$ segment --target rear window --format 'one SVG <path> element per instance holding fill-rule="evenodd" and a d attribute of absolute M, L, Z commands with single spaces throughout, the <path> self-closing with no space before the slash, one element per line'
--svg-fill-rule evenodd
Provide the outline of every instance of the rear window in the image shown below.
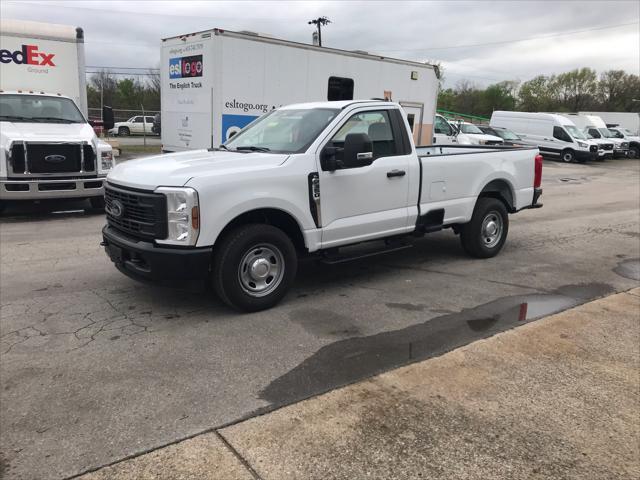
<path fill-rule="evenodd" d="M 328 81 L 328 93 L 327 97 L 329 101 L 353 100 L 354 82 L 352 78 L 338 77 L 331 76 Z"/>

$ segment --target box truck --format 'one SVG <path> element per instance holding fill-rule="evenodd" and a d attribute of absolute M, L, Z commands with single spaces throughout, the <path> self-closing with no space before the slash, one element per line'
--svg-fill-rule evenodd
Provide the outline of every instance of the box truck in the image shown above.
<path fill-rule="evenodd" d="M 89 198 L 94 207 L 101 207 L 104 203 L 103 181 L 113 162 L 111 146 L 97 138 L 93 129 L 87 120 L 87 104 L 83 30 L 78 27 L 13 20 L 1 20 L 0 25 L 0 209 L 9 200 L 34 200 L 54 198 Z"/>
<path fill-rule="evenodd" d="M 358 51 L 347 51 L 282 40 L 250 32 L 230 32 L 219 28 L 162 39 L 161 74 L 162 143 L 164 151 L 180 151 L 216 147 L 227 140 L 258 117 L 282 105 L 308 101 L 334 101 L 358 98 L 383 98 L 401 103 L 417 144 L 431 144 L 438 86 L 437 68 L 428 64 L 389 58 Z"/>

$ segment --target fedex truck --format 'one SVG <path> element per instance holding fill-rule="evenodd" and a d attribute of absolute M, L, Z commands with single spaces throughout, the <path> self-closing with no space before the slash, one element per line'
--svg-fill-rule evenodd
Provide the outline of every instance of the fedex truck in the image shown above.
<path fill-rule="evenodd" d="M 392 100 L 401 103 L 417 144 L 432 144 L 434 119 L 438 87 L 437 68 L 429 64 L 388 58 L 359 51 L 347 51 L 287 41 L 251 32 L 229 32 L 219 28 L 162 39 L 161 57 L 162 151 L 179 151 L 217 147 L 261 115 L 286 104 L 313 101 L 331 101 L 378 98 Z"/>
<path fill-rule="evenodd" d="M 104 203 L 103 181 L 113 162 L 111 146 L 97 138 L 87 119 L 87 100 L 85 76 L 84 33 L 80 27 L 14 20 L 1 20 L 0 25 L 0 210 L 8 201 L 59 198 L 88 198 L 94 207 L 101 207 Z"/>

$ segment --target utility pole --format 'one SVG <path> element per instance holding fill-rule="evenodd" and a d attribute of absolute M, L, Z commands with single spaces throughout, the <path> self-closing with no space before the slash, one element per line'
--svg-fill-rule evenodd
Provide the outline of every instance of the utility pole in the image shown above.
<path fill-rule="evenodd" d="M 318 36 L 318 42 L 319 46 L 322 46 L 321 27 L 322 26 L 332 22 L 326 17 L 323 16 L 316 19 L 309 21 L 308 24 L 313 24 L 317 26 Z"/>

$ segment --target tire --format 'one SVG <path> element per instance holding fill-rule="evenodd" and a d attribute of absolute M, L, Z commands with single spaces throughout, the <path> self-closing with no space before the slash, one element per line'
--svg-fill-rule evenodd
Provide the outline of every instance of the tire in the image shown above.
<path fill-rule="evenodd" d="M 250 224 L 241 226 L 225 235 L 216 247 L 214 252 L 212 282 L 214 290 L 220 299 L 231 307 L 244 312 L 253 312 L 267 309 L 277 304 L 285 295 L 294 281 L 297 269 L 297 254 L 291 239 L 281 230 L 273 226 L 265 224 Z"/>
<path fill-rule="evenodd" d="M 561 160 L 566 163 L 571 163 L 575 161 L 575 153 L 572 149 L 567 149 L 561 152 Z"/>
<path fill-rule="evenodd" d="M 629 158 L 640 158 L 640 147 L 636 146 L 631 146 L 629 150 L 628 157 Z"/>
<path fill-rule="evenodd" d="M 101 196 L 97 197 L 93 197 L 89 198 L 91 206 L 93 209 L 104 210 L 105 204 L 105 200 L 104 196 Z"/>
<path fill-rule="evenodd" d="M 120 136 L 125 137 L 130 135 L 130 131 L 128 127 L 119 127 L 118 130 L 118 136 Z"/>
<path fill-rule="evenodd" d="M 502 201 L 495 198 L 487 197 L 480 197 L 476 203 L 472 217 L 469 223 L 465 224 L 460 230 L 461 242 L 463 248 L 470 256 L 478 258 L 489 258 L 498 254 L 502 249 L 508 235 L 509 221 L 507 209 Z M 493 227 L 497 228 L 496 235 L 493 234 Z"/>

